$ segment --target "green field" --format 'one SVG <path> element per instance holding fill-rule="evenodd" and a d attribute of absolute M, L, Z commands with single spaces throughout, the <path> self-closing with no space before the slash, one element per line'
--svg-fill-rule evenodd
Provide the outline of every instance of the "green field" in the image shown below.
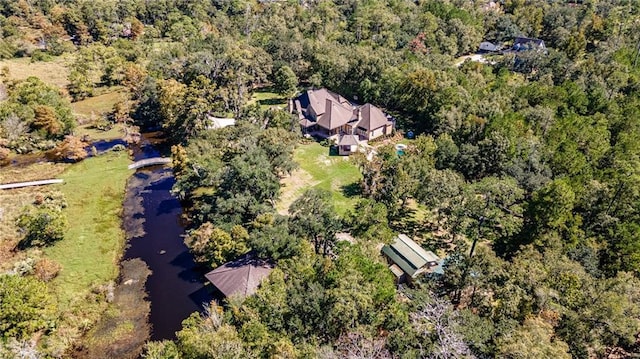
<path fill-rule="evenodd" d="M 332 192 L 332 202 L 339 214 L 343 214 L 353 207 L 359 196 L 353 193 L 357 187 L 359 181 L 362 177 L 359 170 L 349 157 L 339 156 L 329 156 L 329 147 L 324 147 L 317 143 L 299 145 L 294 152 L 294 158 L 300 167 L 289 177 L 283 181 L 283 188 L 280 201 L 277 206 L 279 212 L 284 213 L 290 204 L 308 188 L 320 188 Z"/>
<path fill-rule="evenodd" d="M 63 240 L 45 249 L 45 255 L 62 265 L 62 270 L 51 287 L 55 289 L 62 306 L 66 306 L 75 298 L 82 298 L 94 284 L 101 284 L 116 278 L 118 271 L 118 263 L 124 244 L 124 237 L 120 217 L 126 182 L 132 172 L 126 168 L 130 162 L 127 152 L 110 152 L 104 155 L 87 159 L 71 166 L 59 177 L 66 181 L 56 188 L 64 193 L 68 206 L 64 210 L 68 220 L 68 230 Z"/>
<path fill-rule="evenodd" d="M 112 140 L 124 137 L 125 132 L 124 125 L 116 123 L 110 129 L 105 131 L 95 128 L 93 125 L 89 124 L 80 125 L 74 129 L 74 134 L 79 137 L 82 137 L 86 135 L 93 141 L 108 140 Z"/>
<path fill-rule="evenodd" d="M 287 100 L 280 95 L 276 93 L 270 88 L 266 88 L 260 89 L 255 91 L 252 96 L 248 103 L 251 104 L 258 103 L 262 109 L 267 109 L 274 106 L 284 108 L 287 106 Z"/>
<path fill-rule="evenodd" d="M 89 118 L 93 115 L 98 116 L 111 112 L 114 108 L 115 104 L 127 98 L 127 95 L 121 88 L 115 87 L 114 88 L 110 88 L 108 92 L 79 101 L 72 103 L 71 106 L 75 114 L 81 117 Z"/>

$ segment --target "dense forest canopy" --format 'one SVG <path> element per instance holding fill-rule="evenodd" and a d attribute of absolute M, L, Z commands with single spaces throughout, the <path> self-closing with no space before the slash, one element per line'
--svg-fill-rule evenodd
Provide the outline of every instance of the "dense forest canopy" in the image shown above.
<path fill-rule="evenodd" d="M 118 105 L 111 120 L 164 130 L 171 137 L 176 183 L 173 190 L 187 208 L 189 231 L 186 240 L 198 262 L 213 268 L 251 249 L 278 264 L 255 296 L 226 302 L 224 310 L 213 303 L 206 315 L 193 314 L 175 340 L 147 344 L 145 358 L 338 358 L 450 358 L 485 357 L 528 358 L 596 358 L 629 357 L 640 353 L 640 22 L 640 2 L 632 0 L 476 0 L 366 0 L 276 1 L 0 0 L 0 58 L 31 56 L 33 62 L 71 54 L 68 92 L 62 94 L 34 79 L 8 85 L 0 110 L 0 150 L 27 151 L 49 147 L 74 130 L 66 95 L 75 101 L 94 95 L 101 86 L 123 86 L 130 97 Z M 300 89 L 326 87 L 356 102 L 371 102 L 396 117 L 398 129 L 419 134 L 400 157 L 392 146 L 380 147 L 374 159 L 354 158 L 362 174 L 358 204 L 344 215 L 337 213 L 326 190 L 310 189 L 292 203 L 286 216 L 275 211 L 283 179 L 298 167 L 292 153 L 301 140 L 297 119 L 282 109 L 264 109 L 250 101 L 255 91 L 269 84 L 288 100 Z M 445 257 L 444 274 L 424 277 L 411 287 L 397 288 L 376 247 L 399 233 L 409 233 Z M 463 60 L 485 40 L 509 49 L 517 36 L 543 40 L 547 49 L 486 54 L 484 62 Z M 24 338 L 47 329 L 31 315 L 0 327 L 3 340 Z M 8 286 L 24 285 L 18 280 L 1 278 L 0 297 L 29 304 L 38 300 L 37 289 L 24 293 L 25 299 L 10 297 Z M 235 116 L 236 126 L 213 131 L 208 129 L 208 116 Z M 336 241 L 336 232 L 349 231 L 356 239 L 352 244 Z M 408 216 L 416 207 L 427 214 L 407 226 Z"/>

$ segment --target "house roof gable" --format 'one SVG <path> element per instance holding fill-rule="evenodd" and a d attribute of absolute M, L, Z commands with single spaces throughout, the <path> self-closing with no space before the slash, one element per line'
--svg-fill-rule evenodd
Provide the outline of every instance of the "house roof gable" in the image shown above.
<path fill-rule="evenodd" d="M 341 136 L 339 142 L 338 140 L 338 145 L 341 146 L 358 145 L 359 143 L 358 139 L 356 135 L 346 134 Z"/>
<path fill-rule="evenodd" d="M 227 263 L 205 274 L 206 278 L 227 297 L 235 294 L 243 296 L 248 296 L 254 294 L 263 279 L 268 276 L 273 269 L 273 265 L 266 261 L 258 259 L 251 253 L 248 253 L 235 260 Z"/>
<path fill-rule="evenodd" d="M 419 269 L 430 263 L 438 263 L 440 260 L 432 251 L 427 251 L 404 234 L 400 234 L 396 238 L 394 243 L 390 245 L 385 245 L 382 250 L 387 256 L 407 274 L 413 277 Z"/>
<path fill-rule="evenodd" d="M 514 41 L 514 46 L 519 45 L 527 45 L 531 43 L 539 47 L 545 47 L 544 41 L 540 39 L 521 37 L 516 37 Z"/>
<path fill-rule="evenodd" d="M 326 129 L 331 130 L 338 128 L 346 124 L 353 119 L 353 110 L 350 108 L 348 108 L 336 101 L 330 99 L 326 99 L 325 104 L 325 108 L 324 112 L 318 119 L 317 124 L 322 127 Z"/>
<path fill-rule="evenodd" d="M 385 114 L 377 107 L 371 104 L 367 103 L 359 108 L 362 119 L 360 121 L 357 126 L 362 128 L 368 131 L 371 131 L 390 124 L 390 122 L 387 118 Z"/>
<path fill-rule="evenodd" d="M 326 101 L 331 100 L 336 102 L 342 105 L 350 105 L 349 101 L 343 97 L 325 88 L 314 90 L 309 90 L 306 92 L 308 100 L 308 104 L 318 116 L 326 112 Z"/>

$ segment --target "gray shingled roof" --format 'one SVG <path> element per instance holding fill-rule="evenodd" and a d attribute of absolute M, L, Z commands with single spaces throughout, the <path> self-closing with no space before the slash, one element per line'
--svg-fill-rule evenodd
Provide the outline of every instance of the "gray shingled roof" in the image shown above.
<path fill-rule="evenodd" d="M 338 145 L 341 146 L 358 145 L 359 143 L 358 138 L 356 135 L 346 134 L 341 136 L 338 142 Z"/>
<path fill-rule="evenodd" d="M 306 128 L 310 127 L 316 124 L 316 122 L 314 122 L 308 119 L 303 117 L 303 118 L 299 120 L 299 125 L 305 128 Z"/>
<path fill-rule="evenodd" d="M 362 128 L 368 131 L 371 131 L 390 124 L 390 122 L 382 111 L 374 105 L 368 103 L 360 107 L 361 115 L 362 119 L 357 126 Z"/>
<path fill-rule="evenodd" d="M 343 105 L 348 105 L 350 102 L 343 97 L 335 93 L 330 91 L 325 88 L 322 88 L 317 90 L 308 90 L 307 94 L 309 102 L 309 106 L 313 108 L 314 111 L 318 116 L 322 114 L 326 111 L 326 101 L 331 100 Z"/>
<path fill-rule="evenodd" d="M 317 123 L 320 126 L 326 129 L 331 130 L 338 128 L 348 123 L 353 117 L 353 111 L 350 107 L 346 107 L 336 101 L 330 99 L 326 99 L 324 113 L 318 118 Z"/>
<path fill-rule="evenodd" d="M 248 296 L 254 294 L 263 279 L 267 277 L 273 269 L 273 265 L 266 261 L 258 259 L 250 252 L 235 260 L 227 263 L 209 272 L 205 276 L 215 287 L 227 297 L 233 295 Z"/>
<path fill-rule="evenodd" d="M 534 38 L 519 37 L 515 37 L 514 43 L 513 47 L 515 48 L 518 46 L 522 46 L 531 47 L 531 44 L 540 48 L 544 48 L 545 44 L 543 40 Z"/>

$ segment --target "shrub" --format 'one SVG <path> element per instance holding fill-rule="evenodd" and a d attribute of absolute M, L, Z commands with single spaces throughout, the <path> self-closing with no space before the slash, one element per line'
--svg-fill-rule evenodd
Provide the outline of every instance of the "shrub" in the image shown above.
<path fill-rule="evenodd" d="M 11 274 L 23 276 L 33 274 L 34 271 L 35 259 L 29 257 L 22 260 L 18 261 L 14 264 L 13 268 L 10 272 Z"/>
<path fill-rule="evenodd" d="M 0 59 L 9 59 L 15 56 L 18 50 L 14 43 L 11 42 L 5 39 L 1 39 L 3 40 L 0 40 Z"/>
<path fill-rule="evenodd" d="M 46 258 L 41 258 L 35 265 L 34 269 L 34 273 L 37 278 L 45 282 L 47 282 L 55 278 L 59 273 L 61 269 L 61 265 L 53 260 Z"/>
<path fill-rule="evenodd" d="M 43 207 L 59 210 L 67 207 L 67 203 L 64 195 L 60 192 L 49 192 L 51 193 L 40 194 L 36 194 L 33 204 Z"/>
<path fill-rule="evenodd" d="M 66 136 L 64 141 L 62 142 L 52 150 L 47 153 L 47 157 L 54 160 L 61 161 L 68 161 L 77 162 L 82 160 L 88 156 L 88 154 L 85 148 L 86 144 L 80 138 L 73 136 Z"/>
<path fill-rule="evenodd" d="M 53 57 L 48 53 L 42 50 L 38 49 L 34 51 L 33 51 L 31 55 L 31 63 L 40 61 L 44 62 L 48 62 L 53 60 Z"/>
<path fill-rule="evenodd" d="M 113 123 L 105 116 L 95 116 L 90 119 L 91 127 L 101 131 L 106 131 L 110 130 L 113 126 Z"/>
<path fill-rule="evenodd" d="M 49 245 L 56 241 L 61 240 L 64 236 L 64 232 L 66 225 L 66 219 L 60 210 L 49 208 L 37 208 L 33 206 L 27 206 L 17 220 L 17 226 L 24 235 L 18 245 L 21 249 L 32 247 L 39 247 Z"/>
<path fill-rule="evenodd" d="M 0 338 L 9 338 L 26 339 L 36 332 L 49 327 L 50 321 L 53 317 L 54 311 L 51 298 L 44 283 L 32 277 L 23 277 L 15 275 L 0 275 Z"/>

